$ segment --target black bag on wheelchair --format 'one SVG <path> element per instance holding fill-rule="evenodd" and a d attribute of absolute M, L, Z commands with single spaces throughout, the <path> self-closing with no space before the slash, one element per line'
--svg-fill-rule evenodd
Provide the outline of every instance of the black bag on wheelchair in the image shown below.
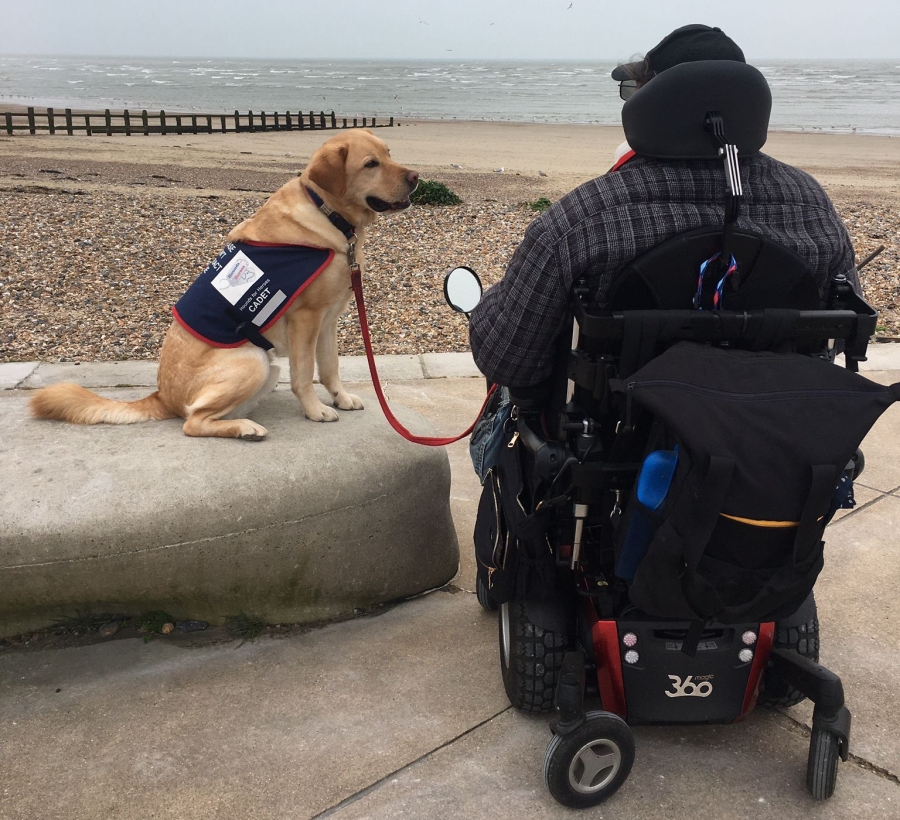
<path fill-rule="evenodd" d="M 617 542 L 617 567 L 633 567 L 629 600 L 651 616 L 731 623 L 753 620 L 776 620 L 795 611 L 811 591 L 823 564 L 823 530 L 833 514 L 835 490 L 859 443 L 883 411 L 900 397 L 900 384 L 885 387 L 820 359 L 804 355 L 732 350 L 684 341 L 668 349 L 615 388 L 626 396 L 626 429 L 642 408 L 654 417 L 649 449 L 662 467 L 670 466 L 661 489 L 641 492 L 641 480 L 637 481 Z"/>
<path fill-rule="evenodd" d="M 558 583 L 554 560 L 547 534 L 548 516 L 536 511 L 539 499 L 543 494 L 540 480 L 536 475 L 530 455 L 511 426 L 496 461 L 484 479 L 474 532 L 475 553 L 479 572 L 494 604 L 515 600 L 539 601 L 553 597 Z"/>

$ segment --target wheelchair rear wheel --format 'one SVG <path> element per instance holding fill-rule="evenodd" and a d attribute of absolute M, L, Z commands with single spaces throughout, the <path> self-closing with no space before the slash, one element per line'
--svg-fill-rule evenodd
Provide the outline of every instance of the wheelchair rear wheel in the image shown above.
<path fill-rule="evenodd" d="M 476 577 L 476 594 L 478 602 L 483 609 L 487 611 L 496 611 L 499 605 L 494 601 L 486 582 L 482 576 L 481 568 L 479 567 Z"/>
<path fill-rule="evenodd" d="M 498 619 L 501 669 L 504 686 L 510 702 L 517 709 L 530 712 L 550 712 L 553 708 L 555 690 L 568 641 L 566 635 L 541 628 L 529 621 L 524 603 L 519 602 L 506 602 L 501 605 Z"/>

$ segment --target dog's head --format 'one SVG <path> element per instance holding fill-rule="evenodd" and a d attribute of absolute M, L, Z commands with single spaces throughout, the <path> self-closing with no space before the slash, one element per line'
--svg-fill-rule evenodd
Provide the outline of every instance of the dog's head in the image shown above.
<path fill-rule="evenodd" d="M 419 175 L 392 160 L 386 143 L 365 129 L 353 129 L 340 134 L 326 141 L 313 155 L 305 173 L 309 180 L 333 198 L 337 210 L 347 215 L 367 211 L 372 218 L 377 213 L 402 210 L 410 206 L 409 195 L 417 188 Z"/>

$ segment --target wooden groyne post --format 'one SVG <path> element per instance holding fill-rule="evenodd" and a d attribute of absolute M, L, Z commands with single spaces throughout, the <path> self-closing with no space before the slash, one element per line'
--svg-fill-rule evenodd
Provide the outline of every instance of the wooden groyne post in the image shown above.
<path fill-rule="evenodd" d="M 99 133 L 109 136 L 118 135 L 131 136 L 139 133 L 145 136 L 152 134 L 200 134 L 292 131 L 297 130 L 336 130 L 359 127 L 359 117 L 338 117 L 333 109 L 330 113 L 310 111 L 305 115 L 300 108 L 294 116 L 289 110 L 282 113 L 249 110 L 243 117 L 237 109 L 231 114 L 167 114 L 165 110 L 157 112 L 140 111 L 140 126 L 127 108 L 120 113 L 107 108 L 101 111 L 83 111 L 74 116 L 71 108 L 64 108 L 64 129 L 59 121 L 56 111 L 51 106 L 42 111 L 30 106 L 23 111 L 0 111 L 0 129 L 10 136 L 18 133 L 55 135 L 64 133 L 69 136 L 80 134 L 88 136 Z M 381 128 L 394 126 L 394 117 L 390 117 L 388 123 L 378 123 L 376 116 L 361 118 L 362 127 Z M 101 126 L 97 121 L 98 117 L 104 118 Z"/>

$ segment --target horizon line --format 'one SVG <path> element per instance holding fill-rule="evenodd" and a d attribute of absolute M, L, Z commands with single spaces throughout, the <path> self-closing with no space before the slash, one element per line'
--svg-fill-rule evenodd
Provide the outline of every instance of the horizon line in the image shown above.
<path fill-rule="evenodd" d="M 378 62 L 391 63 L 414 62 L 480 62 L 491 63 L 514 62 L 530 63 L 553 62 L 589 62 L 621 64 L 621 58 L 592 56 L 588 57 L 483 57 L 470 55 L 407 57 L 357 56 L 351 57 L 257 57 L 231 55 L 223 60 L 229 62 L 248 60 L 263 62 Z M 223 61 L 222 55 L 213 56 L 180 54 L 121 54 L 50 52 L 0 52 L 0 59 L 9 57 L 44 58 L 70 58 L 137 59 L 169 60 L 178 61 L 184 60 Z M 875 57 L 868 56 L 844 56 L 812 57 L 754 56 L 753 60 L 796 62 L 853 60 L 858 61 L 878 62 L 900 60 L 900 55 Z"/>

